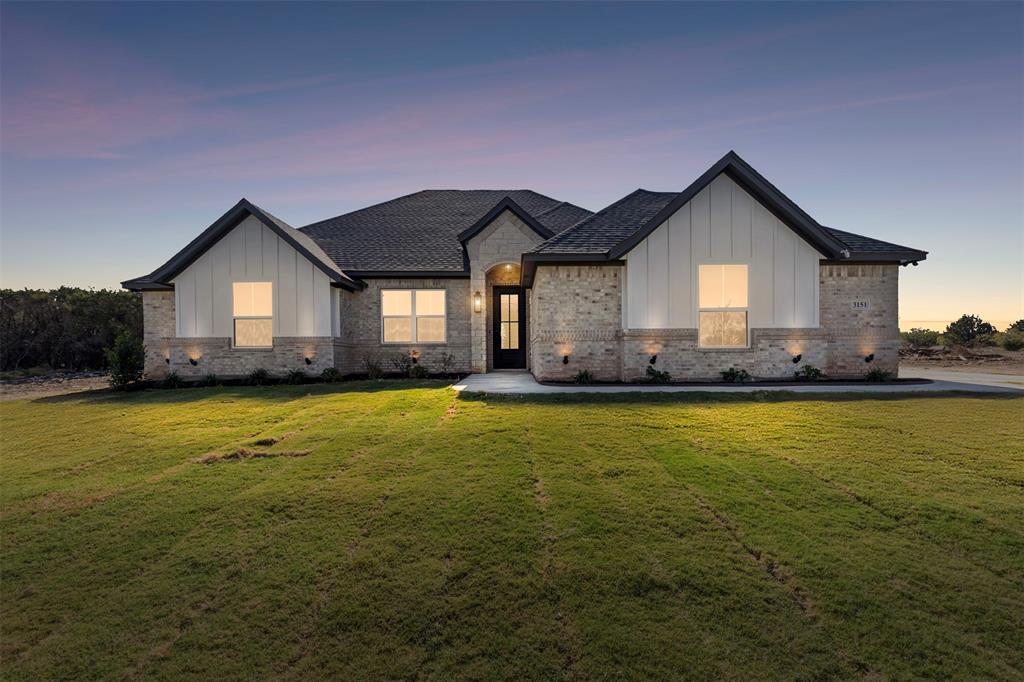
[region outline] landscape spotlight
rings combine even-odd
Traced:
[[[794,365],[800,362],[802,358],[802,354],[798,353],[792,357],[792,361]]]
[[[652,354],[649,359],[649,363],[650,365],[654,365],[656,363],[657,359],[657,354]]]
[[[866,363],[870,363],[874,360],[874,356],[875,357],[873,353],[871,353],[864,357],[864,362]]]

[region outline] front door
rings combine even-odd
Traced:
[[[525,343],[525,297],[523,288],[512,286],[494,286],[493,291],[493,303],[494,307],[493,318],[493,365],[495,369],[526,368]]]

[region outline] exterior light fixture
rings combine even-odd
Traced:
[[[170,358],[171,357],[167,356],[165,358],[165,363],[170,364]]]
[[[569,356],[570,355],[566,354],[562,356],[562,364],[566,364],[567,365],[569,361]]]
[[[305,364],[307,365],[311,365],[312,361],[312,359],[310,356],[306,356],[304,359]]]
[[[506,264],[505,268],[507,272],[508,271],[511,271],[513,266],[511,265],[513,264]]]
[[[194,357],[189,357],[189,362],[192,366],[196,366],[198,363],[198,359]]]
[[[871,363],[874,359],[874,353],[871,353],[864,357],[864,362],[867,363]]]
[[[474,312],[479,313],[482,311],[482,294],[478,291],[473,294],[473,306]]]
[[[800,362],[802,358],[802,354],[798,353],[792,357],[792,361],[794,365]]]
[[[420,356],[420,352],[417,350],[411,350],[410,353],[411,360],[413,364],[417,364]]]
[[[651,365],[655,365],[657,361],[657,354],[652,354],[649,359],[649,364]]]

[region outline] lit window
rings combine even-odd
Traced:
[[[748,343],[748,265],[699,265],[699,346],[704,347],[746,347]]]
[[[232,284],[233,310],[234,346],[240,348],[272,348],[273,324],[272,320],[273,310],[272,282],[236,282]]]
[[[383,343],[446,343],[446,303],[445,290],[382,290],[381,295],[382,325]]]

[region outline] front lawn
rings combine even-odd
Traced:
[[[676,396],[535,400],[461,399],[435,382],[193,389],[2,403],[0,661],[4,679],[238,678],[435,679],[949,677],[1020,678],[1024,673],[1024,399],[957,397],[839,400],[721,395],[712,401]]]

